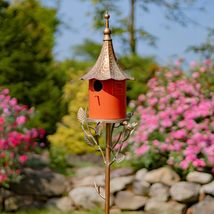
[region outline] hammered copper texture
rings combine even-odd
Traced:
[[[117,62],[115,54],[113,49],[113,45],[111,39],[110,41],[108,40],[109,41],[104,41],[101,52],[96,63],[95,64],[89,72],[83,76],[82,77],[81,79],[87,80],[91,79],[104,80],[112,79],[117,80],[134,79],[131,77],[122,70],[119,66]]]

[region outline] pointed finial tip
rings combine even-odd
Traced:
[[[110,16],[106,10],[106,12],[104,16],[105,20],[106,18],[106,22],[104,32],[104,41],[106,41],[111,40],[110,33],[111,35],[111,30],[109,28],[109,20]]]
[[[108,11],[106,11],[104,17],[105,19],[109,19],[110,18],[110,14],[109,16]]]

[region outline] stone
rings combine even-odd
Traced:
[[[14,195],[14,193],[6,189],[2,188],[0,188],[0,198],[2,198],[2,200],[12,196]]]
[[[149,198],[141,196],[133,195],[135,194],[129,191],[120,191],[122,192],[118,192],[115,199],[115,205],[122,210],[137,210],[145,206],[146,203],[148,199]]]
[[[4,199],[3,198],[0,194],[0,212],[3,208],[3,205],[2,207],[3,204]]]
[[[162,201],[164,202],[168,200],[169,196],[169,187],[161,183],[156,183],[152,185],[149,192],[149,196],[153,199],[157,201]]]
[[[110,210],[110,214],[126,214],[124,213],[129,214],[155,214],[153,213],[147,213],[149,212],[145,213],[144,211],[130,211],[127,213],[126,211],[125,213],[118,208],[113,208],[111,209]]]
[[[11,189],[15,192],[22,195],[28,195],[43,196],[50,197],[59,196],[63,194],[66,190],[67,186],[67,182],[65,177],[63,175],[53,172],[49,170],[33,170],[28,168],[24,170],[23,177],[19,183],[17,183],[11,184]]]
[[[11,197],[7,199],[6,199],[4,203],[4,207],[5,211],[15,211],[19,209],[18,202],[18,201],[17,197]]]
[[[92,167],[87,167],[81,168],[77,168],[75,172],[76,177],[78,177],[82,179],[84,177],[91,176],[95,176],[103,173],[104,171],[104,169],[100,167],[95,167],[96,166]]]
[[[74,204],[77,208],[92,209],[96,208],[98,205],[99,207],[102,206],[103,208],[104,204],[104,200],[99,196],[94,187],[78,187],[76,188],[75,188],[69,192],[69,196],[73,202]],[[111,196],[110,204],[111,203],[112,205],[113,201],[113,196]],[[103,195],[104,197],[104,194]]]
[[[148,170],[144,168],[142,169],[141,169],[137,171],[135,176],[135,180],[144,181],[145,177],[145,176],[148,171]]]
[[[70,197],[64,196],[66,197],[58,198],[52,198],[48,200],[47,204],[46,204],[48,208],[57,209],[63,212],[67,212],[75,209],[74,208],[72,201]]]
[[[163,183],[167,185],[171,185],[180,181],[180,178],[178,174],[169,167],[163,167],[158,169],[157,169],[146,173],[145,178],[144,180],[150,183]]]
[[[198,199],[199,195],[200,185],[198,184],[186,182],[179,182],[171,186],[170,190],[170,194],[172,198],[173,199],[177,201],[187,203],[196,202]]]
[[[190,208],[191,212],[191,214],[213,214],[214,212],[214,198],[208,196],[208,197],[205,198],[205,200],[198,203],[194,205]]]
[[[99,175],[95,176],[95,178],[93,183],[94,185],[94,181],[98,186],[105,186],[105,175]]]
[[[111,214],[122,214],[122,211],[118,208],[111,208],[110,211]]]
[[[124,176],[128,176],[133,174],[134,172],[135,171],[131,168],[126,167],[128,168],[123,167],[125,168],[120,168],[112,170],[111,173],[111,178],[114,178]]]
[[[33,153],[29,154],[28,160],[25,165],[31,167],[29,168],[37,169],[41,169],[47,167],[50,163],[49,152],[47,151],[42,152],[44,153],[39,154]]]
[[[75,187],[80,186],[93,186],[94,180],[94,176],[86,176],[88,177],[84,177],[81,179],[75,178],[74,183],[74,185]]]
[[[94,186],[95,181],[97,185],[100,186],[104,186],[105,184],[105,176],[103,175],[98,175],[96,176],[88,176],[81,179],[75,178],[74,180],[73,178],[73,183],[75,187],[80,186]]]
[[[86,153],[84,154],[77,154],[79,155],[72,154],[66,155],[66,162],[68,166],[78,168],[83,168],[81,167],[85,164],[93,166],[93,167],[98,166],[102,166],[103,164],[103,160],[101,156],[100,155],[96,155],[93,153]]]
[[[14,194],[10,191],[0,187],[0,212],[3,208],[3,204],[6,198],[7,199],[9,197],[13,196]]]
[[[212,181],[212,182],[202,186],[200,192],[203,193],[209,194],[213,196],[214,196],[214,181]]]
[[[135,180],[133,184],[132,190],[134,194],[138,195],[147,196],[149,195],[150,186],[152,186],[147,182],[143,181]]]
[[[212,175],[207,173],[195,171],[191,172],[188,174],[186,179],[187,181],[201,184],[205,184],[209,183],[212,179]]]
[[[177,202],[173,201],[167,202],[158,201],[151,199],[146,203],[145,207],[145,211],[147,211],[151,212],[155,214],[184,214],[186,209],[186,205],[185,204],[181,204]]]
[[[0,212],[3,208],[3,205],[2,207],[4,200],[4,199],[2,195],[1,194],[0,192]]]
[[[117,177],[112,179],[110,183],[111,183],[111,185],[110,192],[113,193],[120,191],[124,189],[130,184],[133,182],[134,178],[134,176],[127,176],[123,177]]]
[[[9,212],[11,211],[15,211],[21,208],[24,209],[25,209],[32,206],[33,202],[33,197],[31,196],[20,196],[16,195],[18,196],[13,196],[6,199],[5,198],[4,205],[5,211]]]

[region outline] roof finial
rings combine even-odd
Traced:
[[[110,37],[111,31],[109,27],[109,20],[110,16],[106,10],[105,16],[104,14],[104,18],[106,19],[106,25],[104,31],[104,39],[102,40],[106,41],[110,41],[111,39],[111,35]]]

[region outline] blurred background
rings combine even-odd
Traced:
[[[135,1],[134,6],[135,26],[137,34],[136,38],[137,42],[136,52],[142,55],[150,55],[155,56],[160,63],[167,63],[177,57],[185,56],[188,60],[195,59],[196,55],[192,52],[187,51],[188,47],[202,44],[207,39],[207,30],[212,29],[214,24],[212,23],[213,15],[212,10],[213,6],[211,1],[179,1],[175,2],[147,1]],[[128,43],[128,31],[127,26],[130,22],[131,8],[132,1],[103,1],[98,4],[94,1],[52,1],[44,0],[43,3],[48,6],[57,6],[58,10],[58,17],[68,25],[62,27],[56,39],[56,45],[54,49],[56,58],[60,60],[71,57],[77,57],[74,51],[71,47],[82,43],[85,39],[89,39],[99,43],[102,39],[102,35],[95,31],[95,27],[98,28],[103,27],[101,23],[103,22],[102,18],[97,13],[101,14],[105,10],[111,11],[111,25],[115,28],[127,29],[125,31],[114,32],[114,43],[118,54],[124,53],[128,54],[126,41]]]
[[[114,166],[116,177],[130,179],[122,188],[111,192],[116,197],[113,207],[115,213],[119,213],[123,210],[145,210],[152,213],[176,213],[167,201],[181,202],[178,213],[184,213],[191,208],[195,214],[197,209],[190,206],[209,196],[209,208],[203,208],[213,214],[213,189],[212,177],[214,161],[214,72],[213,60],[214,52],[214,1],[204,0],[75,0],[0,0],[0,163],[0,212],[11,212],[49,213],[49,207],[56,209],[56,213],[63,213],[64,202],[68,208],[67,212],[74,213],[78,210],[92,209],[91,213],[102,213],[99,207],[102,203],[98,199],[85,206],[85,202],[76,201],[75,187],[89,186],[89,180],[101,174],[102,160],[97,150],[84,142],[84,136],[76,115],[80,107],[87,108],[87,82],[78,80],[96,61],[101,49],[104,25],[103,13],[108,10],[110,14],[110,25],[115,52],[120,66],[136,79],[127,83],[127,95],[128,111],[134,112],[133,120],[138,121],[138,126],[123,151],[124,161]],[[167,186],[160,186],[169,195],[157,207],[165,207],[158,211],[142,198],[140,204],[133,208],[120,204],[120,197],[142,197],[152,198],[154,194],[149,189],[155,183],[162,183]],[[175,172],[176,182],[185,181],[191,172],[205,173],[206,181],[187,180],[187,182],[195,182],[193,198],[180,200],[173,195],[171,180]],[[172,177],[166,181],[159,180],[147,181],[145,185],[143,178],[151,170],[162,170]],[[83,174],[92,176],[82,185],[76,181],[84,176]],[[135,190],[147,186],[146,193]],[[90,198],[93,193],[83,190],[89,193],[82,197]],[[101,147],[105,146],[101,138]],[[211,187],[202,187],[210,183]]]

